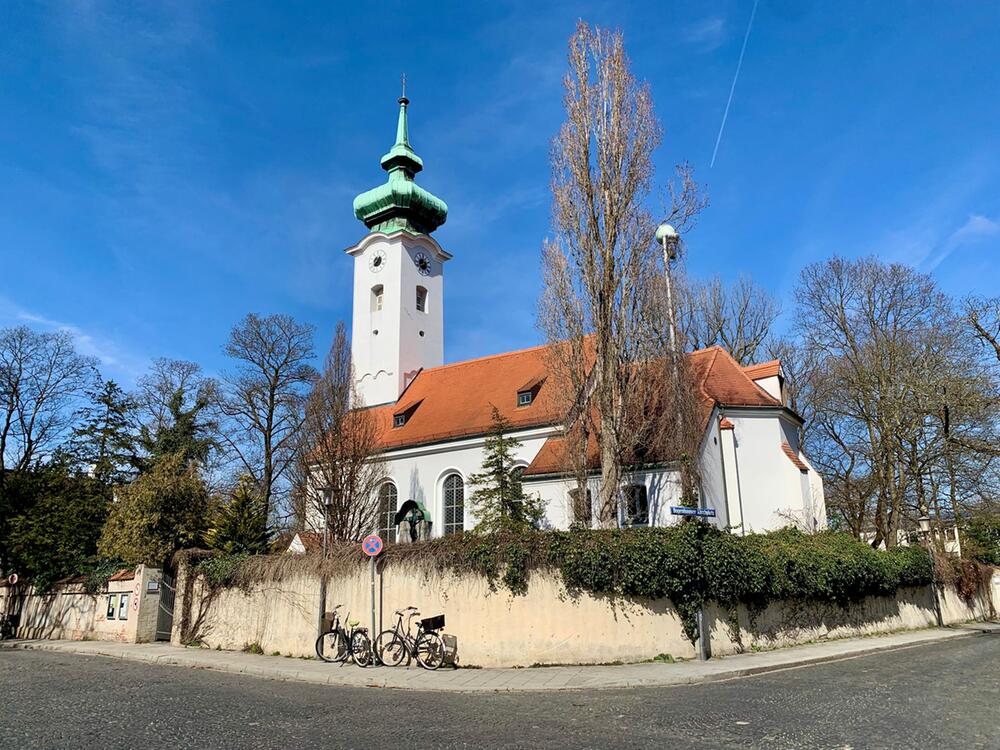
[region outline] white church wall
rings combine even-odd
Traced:
[[[719,428],[719,419],[717,413],[714,409],[709,419],[709,424],[701,448],[700,459],[702,501],[703,507],[716,509],[715,525],[725,529],[730,523],[730,515],[726,497],[727,493],[726,478],[724,474],[722,450],[722,432]]]
[[[469,475],[481,471],[486,436],[481,436],[389,452],[387,456],[386,476],[396,484],[399,504],[411,498],[424,505],[432,516],[432,536],[437,537],[443,534],[444,507],[443,482],[450,473],[457,473],[462,477],[465,488],[464,528],[469,530],[475,526],[476,520],[468,501],[473,489],[468,484]],[[546,439],[555,432],[553,427],[510,433],[523,444],[514,452],[519,465],[527,466],[540,450]],[[543,494],[543,499],[550,500]]]
[[[803,516],[808,493],[803,487],[802,474],[781,450],[781,442],[788,442],[796,448],[798,440],[793,444],[788,439],[787,424],[772,411],[761,411],[726,409],[725,416],[733,423],[742,498],[744,528],[747,533],[768,531],[795,523]]]

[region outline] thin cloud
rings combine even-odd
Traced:
[[[680,34],[683,41],[698,48],[700,52],[707,53],[713,51],[723,44],[726,38],[726,26],[725,19],[719,16],[713,16],[701,20],[685,28]]]
[[[994,237],[1000,236],[1000,222],[982,215],[974,214],[960,227],[947,236],[937,249],[931,253],[930,257],[925,266],[927,271],[933,271],[954,252],[962,247]]]
[[[110,374],[126,384],[131,384],[144,372],[149,362],[148,358],[128,351],[116,343],[105,337],[89,333],[76,325],[57,320],[35,313],[7,300],[0,299],[0,320],[5,320],[14,325],[23,325],[46,332],[64,332],[72,336],[77,353],[94,358],[99,362],[104,375]]]

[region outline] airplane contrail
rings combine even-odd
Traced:
[[[714,167],[714,165],[734,94],[736,84],[739,76],[758,4],[759,0],[754,0],[754,3],[744,38],[743,43],[736,71],[732,83],[724,113],[710,163],[710,168]]]

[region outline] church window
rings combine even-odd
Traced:
[[[379,527],[378,532],[380,537],[386,542],[396,542],[396,534],[395,515],[398,509],[398,495],[395,483],[388,481],[380,486],[378,494],[379,499],[378,516]]]
[[[571,506],[572,526],[578,528],[590,528],[592,524],[592,498],[590,489],[587,489],[584,494],[580,494],[580,489],[576,488],[568,492]]]
[[[623,492],[625,501],[626,517],[626,523],[629,525],[648,525],[649,521],[648,502],[647,489],[645,485],[639,484],[634,484],[625,487]]]
[[[464,530],[464,482],[459,474],[450,474],[444,481],[443,487],[444,529],[444,535],[456,533]]]
[[[427,298],[427,289],[421,286],[416,286],[416,310],[419,312],[426,312]]]
[[[382,311],[384,302],[384,289],[383,285],[377,285],[372,288],[372,311],[377,312]]]

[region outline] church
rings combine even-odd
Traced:
[[[395,144],[380,160],[388,181],[356,197],[353,210],[369,232],[347,252],[354,260],[352,354],[358,397],[379,418],[387,471],[378,491],[380,535],[389,542],[418,537],[435,537],[473,528],[477,523],[466,504],[468,476],[480,470],[494,405],[510,423],[512,436],[520,442],[516,467],[526,491],[544,500],[544,529],[593,525],[600,478],[600,465],[592,466],[588,498],[581,502],[561,460],[561,415],[546,372],[545,345],[444,365],[444,274],[452,256],[432,235],[447,220],[447,205],[414,181],[424,164],[409,143],[406,97],[400,98]],[[716,347],[689,353],[698,383],[704,429],[700,452],[702,482],[699,514],[721,527],[741,533],[768,531],[791,524],[811,531],[827,525],[822,480],[801,451],[798,440],[803,419],[788,407],[780,361],[742,368],[724,349]],[[670,525],[690,510],[680,507],[680,485],[676,470],[668,463],[628,474],[618,515],[620,526]],[[297,538],[291,549],[304,546]]]

